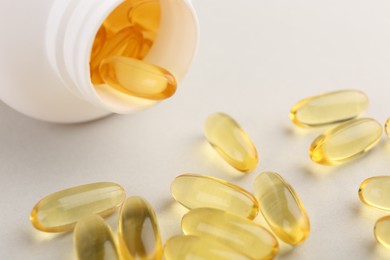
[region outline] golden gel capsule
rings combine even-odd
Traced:
[[[123,202],[125,198],[125,191],[121,186],[115,183],[107,182],[101,182],[99,183],[95,183],[83,185],[63,190],[52,194],[45,197],[36,204],[31,212],[30,219],[34,227],[42,231],[51,232],[58,232],[71,231],[78,220],[92,214],[98,214],[102,216],[107,216],[113,213]]]
[[[138,1],[138,3],[135,3],[133,8],[129,12],[129,21],[135,26],[142,30],[154,32],[158,32],[160,25],[160,0],[145,0],[143,1]]]
[[[279,174],[271,172],[263,172],[256,177],[254,185],[254,192],[260,206],[260,210],[270,227],[281,240],[292,245],[297,245],[303,242],[308,236],[310,232],[310,224],[308,216],[304,207],[298,196],[293,189]]]
[[[206,138],[215,150],[233,167],[243,172],[248,172],[255,169],[258,163],[258,156],[256,148],[249,137],[233,118],[228,115],[223,113],[214,113],[207,118],[205,125],[205,130],[204,130]]]
[[[134,1],[132,0],[125,0],[114,10],[108,16],[103,23],[103,25],[110,34],[114,34],[126,27],[131,26],[128,15],[132,6],[134,5]]]
[[[290,119],[297,125],[303,127],[314,127],[337,123],[349,120],[355,118],[367,109],[368,105],[368,97],[363,93],[356,90],[344,90],[340,91],[331,92],[303,99],[293,106],[290,112]]]
[[[278,243],[274,236],[267,230],[263,227],[245,218],[234,215],[218,209],[206,208],[198,208],[190,211],[182,218],[182,229],[185,235],[193,235],[212,240],[223,244],[247,256],[251,259],[273,259],[278,251]]]
[[[162,259],[162,244],[156,216],[153,209],[147,201],[140,197],[133,196],[133,197],[128,198],[122,206],[119,218],[118,233],[119,231],[119,241],[122,258],[131,260],[134,259]]]
[[[360,200],[364,203],[370,206],[384,210],[390,211],[390,176],[378,176],[372,177],[367,179],[362,182],[359,188],[359,192],[358,192]]]
[[[111,229],[104,221],[100,216],[96,215],[92,215],[87,217],[86,217],[77,222],[74,231],[74,246],[77,256],[79,260],[109,260],[120,259],[118,251],[113,234]]]
[[[389,137],[390,139],[390,118],[388,118],[385,124],[385,130],[387,137]]]
[[[223,180],[208,176],[193,174],[184,174],[175,178],[171,185],[171,192],[176,201],[189,209],[200,208],[217,208],[246,218],[253,219],[258,213],[258,203],[252,194],[240,187],[236,185]]]
[[[309,150],[309,155],[314,162],[325,165],[331,165],[340,164],[356,158],[373,148],[380,140],[382,133],[382,127],[375,119],[363,118],[346,122],[326,131],[314,140]]]
[[[164,259],[167,260],[233,260],[250,260],[250,258],[232,249],[225,245],[215,242],[215,241],[202,238],[195,236],[176,236],[169,239],[166,243],[164,249]]]
[[[390,216],[386,216],[381,218],[376,222],[374,229],[374,234],[377,241],[381,244],[388,249],[390,249]]]
[[[115,56],[103,60],[100,66],[100,74],[105,83],[123,93],[142,98],[153,100],[161,100],[172,96],[175,92],[177,83],[173,75],[164,69],[155,65],[137,59],[124,57]]]

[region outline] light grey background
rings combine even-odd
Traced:
[[[377,245],[373,236],[373,227],[376,219],[387,213],[365,207],[356,196],[359,185],[365,178],[376,175],[389,175],[390,141],[385,136],[374,150],[362,158],[341,167],[323,167],[311,162],[307,153],[310,143],[323,129],[303,130],[293,125],[288,118],[289,108],[301,98],[328,91],[347,88],[360,89],[369,95],[370,105],[366,115],[378,119],[382,124],[390,115],[390,1],[338,0],[316,1],[310,0],[270,1],[193,0],[199,15],[201,34],[199,50],[190,71],[173,98],[147,111],[127,116],[112,116],[90,123],[74,125],[58,125],[35,121],[16,112],[0,103],[0,200],[1,210],[0,259],[74,259],[71,234],[46,234],[33,229],[29,221],[30,210],[40,198],[55,191],[77,185],[101,181],[113,181],[122,184],[130,195],[144,196],[156,209],[164,241],[171,236],[180,233],[180,218],[186,210],[173,201],[169,189],[171,181],[178,175],[184,173],[202,173],[229,180],[251,190],[256,173],[266,170],[278,171],[295,187],[305,205],[311,220],[312,230],[307,242],[291,250],[283,249],[284,254],[277,259],[390,259],[390,253]],[[229,113],[242,125],[257,146],[260,154],[260,164],[254,172],[244,175],[229,167],[209,146],[203,138],[203,123],[208,115],[217,111]],[[107,220],[115,228],[117,214]]]

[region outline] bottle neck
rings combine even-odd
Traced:
[[[153,105],[157,102],[148,100],[130,97],[108,91],[104,87],[97,90],[91,82],[89,64],[91,51],[96,33],[106,18],[124,0],[55,0],[48,18],[46,39],[48,58],[53,68],[66,86],[72,93],[85,100],[109,111],[119,113],[130,113]],[[193,9],[188,0],[161,0],[161,24],[159,35],[145,60],[167,69],[173,73],[178,80],[183,77],[190,65],[197,43],[197,21]]]

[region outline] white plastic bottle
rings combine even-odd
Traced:
[[[131,113],[155,104],[157,102],[135,98],[123,100],[123,97],[96,90],[90,81],[89,63],[91,49],[96,32],[110,12],[120,5],[124,0],[50,0],[28,1],[2,0],[0,4],[0,96],[1,100],[16,110],[31,117],[46,121],[66,123],[81,122],[95,119],[111,113]],[[176,78],[179,83],[190,66],[197,44],[198,28],[196,16],[190,0],[160,0],[161,6],[161,21],[159,34],[145,60],[169,70]]]

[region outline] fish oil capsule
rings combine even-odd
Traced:
[[[359,188],[359,192],[358,192],[360,200],[364,203],[370,206],[384,210],[390,211],[390,176],[378,176],[372,177],[367,179],[362,182]]]
[[[74,231],[74,246],[77,256],[79,260],[107,260],[120,259],[118,251],[113,234],[111,229],[104,221],[100,216],[96,215],[92,215],[87,217],[86,217],[77,222]]]
[[[217,208],[246,218],[253,219],[258,213],[258,203],[252,194],[238,186],[229,182],[209,176],[193,174],[184,174],[175,178],[171,185],[171,192],[176,201],[189,209],[200,208]]]
[[[143,1],[138,1],[129,12],[129,19],[132,25],[136,26],[142,30],[154,32],[156,33],[159,29],[160,25],[160,16],[161,12],[160,3],[158,0],[145,0]]]
[[[103,25],[106,29],[111,35],[115,34],[121,30],[126,27],[131,26],[128,15],[135,1],[129,0],[125,0],[114,10],[108,16],[103,23]]]
[[[102,216],[107,216],[113,213],[123,202],[125,198],[125,191],[121,186],[115,183],[107,182],[98,182],[100,183],[95,183],[78,186],[60,191],[46,196],[35,205],[30,215],[30,219],[34,227],[42,231],[51,232],[61,232],[73,230],[75,223],[81,219],[92,214],[98,214]]]
[[[263,172],[256,177],[254,185],[254,193],[259,202],[260,208],[265,220],[276,235],[283,241],[292,245],[297,245],[303,242],[308,236],[310,232],[310,224],[308,216],[302,203],[295,191],[279,174],[271,172]]]
[[[386,216],[381,218],[376,222],[374,229],[374,235],[377,241],[381,244],[388,249],[390,249],[390,216]]]
[[[239,260],[250,260],[250,258],[236,251],[229,247],[211,240],[206,239],[195,236],[176,236],[169,239],[166,243],[164,249],[164,259],[167,260],[212,260],[232,260],[230,259]]]
[[[181,223],[184,234],[197,236],[215,241],[225,245],[247,256],[251,259],[273,259],[278,251],[278,243],[274,236],[266,229],[250,220],[226,212],[218,209],[206,208],[198,208],[190,211],[184,216]]]
[[[363,118],[346,122],[326,131],[314,140],[309,150],[309,155],[314,162],[325,165],[332,165],[344,163],[361,155],[373,148],[380,140],[382,133],[382,127],[375,119]]]
[[[106,59],[101,62],[100,69],[100,74],[105,83],[119,91],[126,94],[142,98],[153,100],[162,100],[170,97],[175,93],[177,84],[173,75],[164,69],[155,65],[137,59],[124,57],[115,56]]]
[[[214,113],[207,118],[204,131],[207,140],[216,151],[233,167],[243,172],[249,172],[256,168],[258,161],[258,156],[256,148],[249,137],[233,118],[228,115],[223,113]]]
[[[390,139],[390,118],[388,118],[385,124],[385,130],[387,137],[389,137]]]
[[[100,49],[98,52],[94,49],[92,49],[92,53],[97,52],[97,54],[92,58],[90,62],[91,80],[93,84],[99,84],[104,83],[98,79],[99,77],[94,76],[95,73],[99,73],[99,66],[103,60],[109,57],[115,56],[119,56],[136,57],[140,52],[143,40],[143,36],[138,30],[133,27],[126,27],[111,37],[105,39],[104,45]],[[96,48],[100,45],[95,45],[95,41],[94,44]],[[98,81],[94,81],[95,77]],[[96,37],[94,41],[98,40]]]
[[[290,120],[297,125],[303,127],[315,127],[338,123],[355,118],[367,109],[368,105],[368,97],[363,93],[356,90],[344,90],[340,91],[331,92],[303,99],[293,106],[290,112]]]
[[[119,224],[118,226],[120,250],[123,259],[162,259],[162,244],[156,216],[150,204],[142,198],[133,196],[133,197],[128,198],[122,206],[119,218]]]

